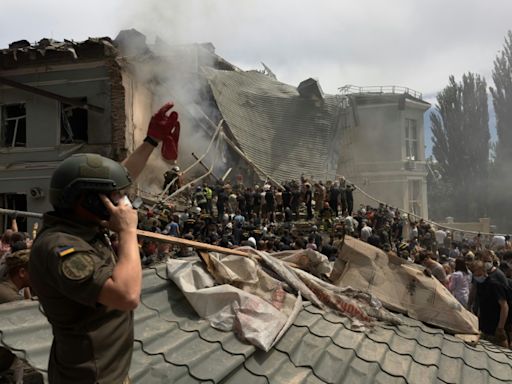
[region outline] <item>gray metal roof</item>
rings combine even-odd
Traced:
[[[267,173],[280,182],[300,177],[303,173],[308,176],[325,174],[329,164],[337,165],[337,150],[331,150],[336,134],[335,130],[338,103],[335,96],[325,95],[323,100],[301,97],[295,87],[285,84],[257,71],[227,71],[204,68],[218,106],[224,118],[244,153]]]
[[[177,287],[166,278],[165,264],[161,264],[153,268],[144,270],[142,302],[135,312],[135,344],[130,374],[134,383],[193,383],[198,382],[250,384],[255,383],[432,383],[495,383],[512,382],[512,351],[483,342],[474,347],[468,346],[459,339],[400,315],[405,323],[397,327],[377,323],[373,330],[364,332],[352,330],[348,319],[326,312],[306,303],[295,322],[273,349],[266,353],[238,340],[232,332],[222,332],[210,327],[207,321],[199,319]],[[40,371],[46,371],[51,340],[51,328],[39,310],[37,301],[0,304],[0,343],[20,352]]]

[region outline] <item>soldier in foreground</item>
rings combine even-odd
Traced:
[[[133,310],[138,306],[141,289],[141,266],[136,232],[138,215],[123,192],[142,171],[149,157],[160,141],[172,140],[172,130],[179,130],[178,113],[168,113],[173,104],[167,104],[152,117],[146,139],[122,164],[95,154],[80,154],[71,156],[59,165],[52,176],[50,190],[50,200],[55,210],[44,215],[42,229],[33,245],[29,266],[31,286],[39,298],[54,334],[49,360],[48,377],[50,383],[113,383],[129,383],[128,373],[133,349]],[[108,240],[108,230],[118,233],[119,247],[116,255]]]

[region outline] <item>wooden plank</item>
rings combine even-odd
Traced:
[[[169,236],[148,231],[137,230],[137,235],[143,237],[174,244],[182,245],[194,248],[199,250],[203,250],[211,252],[216,252],[224,254],[230,254],[242,256],[248,256],[247,252],[234,249],[226,248],[200,242]]]

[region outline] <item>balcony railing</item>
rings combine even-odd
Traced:
[[[363,87],[351,85],[346,85],[337,89],[341,95],[358,94],[406,94],[410,95],[415,98],[422,100],[422,93],[418,92],[407,87],[397,86],[369,86]]]

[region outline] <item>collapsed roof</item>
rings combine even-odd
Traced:
[[[280,82],[265,74],[255,71],[228,71],[205,68],[205,73],[220,111],[242,151],[269,175],[280,182],[300,177],[302,174],[321,178],[333,164],[337,164],[336,151],[330,149],[335,138],[337,110],[339,103],[335,96],[323,94],[317,83],[310,79],[302,83],[301,93],[294,87]]]

